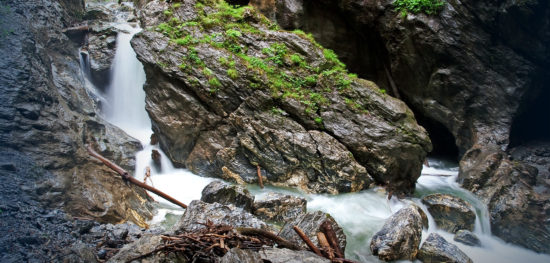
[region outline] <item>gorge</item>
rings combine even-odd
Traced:
[[[248,7],[232,7],[221,1],[137,1],[119,4],[102,1],[40,1],[31,2],[3,1],[2,6],[2,92],[2,173],[5,177],[0,207],[3,220],[2,262],[69,260],[78,262],[102,259],[91,230],[79,227],[97,221],[92,229],[110,229],[106,223],[132,222],[156,235],[184,213],[154,196],[156,203],[142,190],[128,186],[87,154],[83,145],[89,144],[142,180],[148,165],[154,185],[185,203],[200,199],[202,189],[216,178],[243,185],[260,201],[274,191],[307,199],[307,212],[322,211],[331,214],[347,236],[346,257],[363,262],[379,262],[368,244],[387,219],[413,202],[427,214],[428,225],[421,233],[423,244],[430,233],[437,233],[476,262],[548,262],[549,185],[548,100],[548,30],[548,4],[543,1],[520,3],[506,1],[486,5],[469,1],[448,1],[438,15],[398,13],[389,1],[227,1]],[[453,234],[446,231],[423,199],[437,193],[450,194],[471,203],[476,218],[471,231],[479,237],[481,248],[454,241]],[[127,229],[124,243],[144,239]],[[266,189],[257,188],[257,169],[263,176]],[[86,31],[66,31],[87,20]],[[53,247],[73,242],[71,238],[83,240],[64,249]],[[118,255],[109,254],[114,262],[123,258],[123,248]],[[53,239],[44,228],[60,233]],[[23,231],[26,224],[38,225],[30,231]],[[422,165],[428,154],[428,166]],[[155,161],[153,151],[160,155]]]

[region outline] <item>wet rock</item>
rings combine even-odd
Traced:
[[[248,263],[263,263],[262,259],[258,253],[254,251],[250,250],[245,250],[237,248],[233,248],[227,252],[220,260],[220,263],[235,263],[239,262]]]
[[[216,202],[225,205],[231,204],[235,206],[243,209],[248,212],[252,212],[253,202],[254,204],[254,198],[247,189],[242,186],[238,185],[232,185],[225,183],[221,181],[214,181],[209,184],[203,189],[202,194],[201,201],[208,203],[214,203]]]
[[[253,214],[266,221],[285,222],[291,221],[306,213],[307,203],[306,199],[299,197],[271,192],[266,196],[260,200],[256,200],[253,205],[254,207]]]
[[[209,221],[215,224],[223,224],[235,227],[247,227],[267,229],[267,225],[253,215],[245,211],[241,208],[238,208],[232,205],[224,205],[217,203],[210,204],[199,200],[194,200],[189,205],[184,214],[177,224],[173,227],[176,232],[194,231],[198,229],[205,228],[204,224]]]
[[[425,263],[438,262],[444,262],[467,263],[472,263],[473,261],[462,251],[456,246],[452,244],[447,242],[444,238],[439,235],[435,233],[431,233],[424,242],[418,254],[418,259]]]
[[[428,210],[435,220],[437,227],[452,233],[455,233],[459,230],[463,229],[473,231],[476,217],[473,207],[467,202],[457,197],[446,194],[433,194],[423,197],[422,201],[428,208]]]
[[[258,252],[261,258],[264,262],[281,263],[302,263],[300,262],[309,263],[327,263],[331,260],[319,256],[309,251],[296,251],[288,249],[269,248],[267,249],[263,249]]]
[[[458,231],[457,231],[453,239],[455,241],[471,246],[479,246],[482,244],[481,243],[478,237],[473,233],[467,230],[460,230]]]
[[[424,157],[431,147],[426,133],[416,122],[411,111],[401,102],[381,93],[375,83],[353,78],[349,80],[349,89],[336,91],[338,78],[334,75],[321,80],[319,73],[299,70],[289,70],[284,73],[295,79],[304,79],[309,75],[318,76],[318,84],[300,84],[323,98],[326,103],[314,103],[318,110],[312,111],[310,103],[301,99],[274,94],[266,88],[271,80],[246,67],[247,61],[235,59],[234,74],[228,75],[222,59],[235,57],[231,50],[206,45],[178,46],[160,31],[144,30],[132,39],[132,44],[144,66],[148,79],[144,88],[147,95],[147,108],[161,147],[175,164],[208,176],[219,177],[223,166],[249,183],[257,183],[256,166],[260,166],[268,184],[295,187],[311,192],[335,193],[357,191],[368,188],[375,182],[395,185],[396,192],[411,192],[419,175]],[[322,50],[304,36],[287,32],[270,30],[254,10],[249,10],[243,14],[247,19],[236,21],[255,28],[254,32],[241,32],[234,45],[246,46],[246,56],[266,61],[265,48],[281,43],[285,45],[288,54],[298,54],[310,66],[328,70],[335,67],[332,60],[327,60]],[[162,1],[151,1],[144,8],[140,18],[144,27],[154,29],[163,22],[169,22],[163,12],[170,7]],[[174,17],[182,21],[201,21],[191,0],[173,12]],[[181,58],[190,54],[192,46],[196,56],[209,69],[207,77],[188,60],[189,67],[183,67]],[[222,33],[216,41],[229,41],[219,27],[208,27],[204,32],[193,31],[192,35],[197,38],[214,33]],[[292,66],[292,62],[275,63],[268,60],[267,65],[277,74]],[[254,81],[259,88],[250,88],[249,81]],[[270,35],[266,39],[259,35]],[[348,81],[342,81],[347,87]]]
[[[116,263],[129,262],[133,259],[145,254],[149,253],[155,250],[158,246],[162,245],[162,240],[160,235],[146,235],[141,238],[135,242],[129,244],[125,246],[114,256],[107,261],[108,262]],[[188,262],[180,257],[172,253],[166,254],[160,252],[158,253],[154,253],[150,256],[145,258],[144,261],[153,263],[168,262]]]
[[[493,234],[508,242],[523,246],[539,252],[550,253],[550,249],[547,244],[550,240],[550,220],[546,219],[550,212],[550,184],[546,183],[545,170],[540,171],[527,159],[519,158],[515,160],[510,160],[505,152],[496,147],[490,148],[476,146],[467,152],[461,161],[461,168],[458,181],[462,182],[464,188],[468,189],[478,196],[487,204],[491,221],[491,230]],[[540,156],[536,154],[545,152],[544,148],[550,149],[546,144],[541,143],[538,147],[533,147],[531,158],[550,161],[549,157]]]
[[[299,216],[292,221],[288,221],[280,232],[280,236],[286,239],[291,242],[301,245],[304,249],[308,249],[301,238],[299,237],[293,229],[294,226],[298,226],[310,239],[314,244],[320,247],[318,242],[317,235],[318,232],[321,232],[320,227],[322,223],[326,221],[330,222],[332,228],[335,232],[338,239],[341,250],[343,252],[345,251],[346,243],[346,237],[342,229],[332,217],[328,214],[320,211],[308,213]]]
[[[161,162],[161,156],[160,152],[156,150],[152,150],[151,153],[151,157],[154,163],[154,164],[158,170],[160,170],[162,169]]]
[[[376,233],[372,238],[370,245],[370,249],[374,255],[385,261],[391,261],[403,259],[413,260],[416,257],[420,243],[422,231],[423,221],[419,209],[416,205],[411,205],[401,209],[391,216],[385,223],[381,230]]]

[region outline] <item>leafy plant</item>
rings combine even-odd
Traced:
[[[444,0],[396,0],[394,3],[397,11],[400,11],[403,16],[406,16],[407,12],[416,13],[420,13],[422,12],[431,15],[439,13],[445,4]]]

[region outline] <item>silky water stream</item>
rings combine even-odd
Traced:
[[[475,196],[460,187],[456,182],[458,171],[457,164],[430,159],[430,167],[424,167],[422,174],[418,181],[415,196],[401,201],[394,197],[388,201],[385,192],[381,189],[371,189],[356,193],[329,195],[304,194],[296,190],[277,188],[268,186],[263,189],[253,185],[248,187],[258,200],[271,191],[303,196],[308,200],[308,211],[320,210],[331,214],[344,229],[348,239],[346,253],[348,257],[364,262],[378,262],[377,258],[371,255],[369,244],[370,239],[383,225],[386,219],[410,201],[420,205],[429,217],[430,228],[422,233],[423,240],[432,232],[436,232],[465,252],[475,262],[550,262],[550,256],[536,253],[504,242],[491,234],[487,209]],[[142,180],[147,166],[151,167],[152,181],[153,185],[184,203],[200,198],[202,189],[214,179],[201,177],[183,169],[176,169],[157,146],[148,144],[152,133],[150,120],[145,110],[145,94],[142,87],[145,82],[145,72],[130,44],[131,37],[140,31],[139,26],[126,23],[121,23],[116,26],[120,31],[117,37],[117,48],[112,71],[111,84],[105,97],[103,111],[105,118],[142,142],[144,149],[136,154],[135,178]],[[436,228],[432,218],[421,203],[419,198],[432,193],[449,193],[460,197],[470,202],[475,208],[477,216],[475,231],[482,243],[482,247],[471,247],[453,241],[453,235]],[[150,223],[165,226],[172,224],[184,211],[153,195],[158,202],[157,214]],[[161,170],[156,169],[150,154],[153,149],[161,153]]]

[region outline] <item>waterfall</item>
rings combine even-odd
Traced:
[[[117,48],[113,62],[111,80],[107,93],[108,105],[105,105],[104,110],[107,120],[124,130],[130,135],[140,140],[142,143],[148,141],[151,134],[151,127],[150,120],[145,110],[145,94],[142,89],[145,82],[145,73],[142,65],[138,60],[130,42],[133,36],[142,30],[137,25],[133,27],[129,24],[124,23],[116,26],[120,31],[117,35]]]

